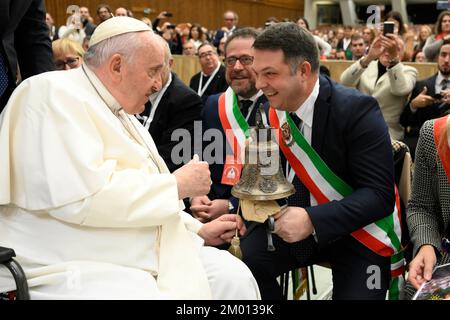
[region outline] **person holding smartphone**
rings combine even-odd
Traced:
[[[440,49],[438,59],[438,73],[426,79],[417,82],[410,98],[408,102],[405,106],[400,118],[401,125],[405,127],[405,143],[409,146],[413,160],[415,155],[415,151],[419,136],[419,132],[421,127],[425,121],[440,117],[447,113],[450,106],[450,77],[450,39],[444,41]]]
[[[360,92],[373,96],[378,102],[382,113],[388,127],[391,138],[395,140],[401,140],[404,136],[404,130],[400,123],[400,117],[409,94],[413,89],[416,82],[417,72],[415,68],[404,65],[401,61],[404,51],[404,44],[402,39],[393,33],[393,25],[391,21],[384,24],[384,34],[380,35],[376,37],[369,49],[368,54],[355,62],[342,73],[340,79],[343,85],[356,87]]]

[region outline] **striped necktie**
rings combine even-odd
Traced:
[[[441,82],[441,91],[444,91],[448,89],[449,83],[450,81],[447,79],[443,79]]]
[[[242,100],[240,101],[241,107],[241,112],[244,118],[246,118],[248,114],[250,106],[254,103],[250,100]]]

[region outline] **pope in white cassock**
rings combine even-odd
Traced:
[[[132,115],[143,111],[144,104],[161,79],[161,70],[164,66],[164,49],[146,24],[129,17],[115,17],[101,24],[94,33],[82,68],[45,73],[25,80],[15,91],[0,118],[0,246],[13,248],[26,274],[32,299],[141,299],[259,299],[259,289],[249,269],[239,260],[228,253],[203,244],[216,245],[230,240],[237,227],[243,235],[245,228],[236,215],[226,215],[207,224],[202,224],[184,212],[180,199],[207,194],[210,183],[208,165],[195,159],[172,174],[168,171],[149,134]],[[0,275],[0,291],[14,289],[14,283],[6,281],[6,271]]]

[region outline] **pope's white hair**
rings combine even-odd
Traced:
[[[134,55],[143,47],[143,43],[142,38],[138,35],[142,32],[130,32],[124,34],[118,35],[100,42],[90,47],[83,57],[84,61],[89,67],[93,68],[97,68],[107,61],[111,56],[118,53],[125,57],[128,61],[132,61]]]

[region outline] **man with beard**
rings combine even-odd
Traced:
[[[450,105],[447,103],[450,96],[450,40],[445,40],[440,50],[438,58],[438,68],[439,72],[433,76],[418,82],[416,84],[409,101],[405,107],[400,118],[400,124],[405,127],[405,142],[409,147],[414,160],[415,151],[418,140],[420,128],[425,121],[441,117],[446,113]]]
[[[223,141],[222,157],[220,163],[211,163],[210,159],[204,158],[205,161],[209,161],[212,181],[211,190],[208,196],[197,197],[193,198],[191,208],[193,216],[203,222],[209,221],[229,212],[233,212],[237,209],[238,199],[231,196],[231,187],[240,180],[240,166],[235,167],[233,160],[236,153],[231,146],[225,134],[233,132],[233,136],[237,136],[249,126],[254,126],[256,111],[260,104],[264,104],[267,100],[261,91],[257,90],[255,86],[256,76],[252,68],[253,61],[252,46],[258,34],[254,28],[244,28],[236,31],[228,38],[224,49],[225,53],[226,79],[230,86],[225,93],[211,96],[207,100],[202,114],[203,130],[214,129],[220,130]],[[244,127],[234,124],[241,123]]]

